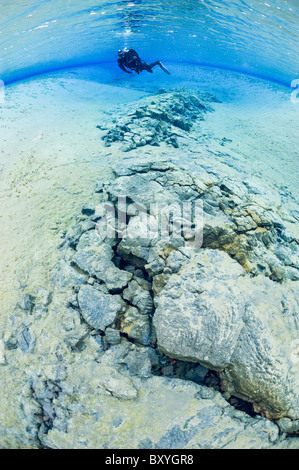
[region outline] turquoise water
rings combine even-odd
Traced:
[[[2,0],[0,14],[0,79],[7,83],[30,76],[62,68],[107,62],[106,66],[115,69],[116,50],[125,46],[137,49],[143,58],[150,61],[159,58],[167,62],[192,63],[229,69],[270,79],[289,86],[292,80],[298,78],[299,62],[299,43],[298,39],[299,9],[298,0],[186,0],[140,0],[128,1],[104,0],[66,1],[60,0],[42,1]]]

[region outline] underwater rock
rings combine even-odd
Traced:
[[[102,385],[112,396],[122,400],[131,400],[137,398],[137,391],[132,384],[129,378],[122,376],[117,377],[113,376],[107,376],[102,379]]]
[[[35,345],[36,340],[36,336],[31,332],[30,331],[29,327],[28,327],[24,325],[23,326],[17,334],[16,337],[18,344],[19,347],[23,353],[29,353],[33,352]]]
[[[84,286],[80,288],[78,296],[79,307],[83,317],[90,326],[98,330],[105,331],[106,327],[111,325],[115,321],[117,314],[123,309],[123,302],[120,296],[116,295],[110,295],[107,293],[101,292],[90,286]]]
[[[64,243],[68,246],[73,247],[71,248],[76,248],[78,242],[82,234],[82,227],[80,224],[76,224],[75,226],[70,228],[67,233],[65,239]]]
[[[9,327],[4,331],[2,339],[2,344],[4,345],[5,349],[10,350],[16,349],[18,347],[18,343],[16,338],[14,334]]]
[[[88,204],[85,204],[82,208],[82,214],[87,216],[91,216],[95,214],[95,207]]]
[[[118,330],[111,328],[106,328],[105,333],[105,338],[107,342],[111,345],[113,345],[120,344],[121,340],[120,332]]]
[[[81,222],[81,226],[83,234],[85,232],[87,232],[95,228],[96,223],[90,219],[85,219],[85,220]],[[81,235],[80,240],[82,237]]]
[[[96,231],[97,230],[89,230],[81,235],[78,241],[76,248],[77,251],[83,250],[86,248],[94,247],[98,247],[101,245],[101,241]]]
[[[112,252],[110,247],[104,246],[106,247],[102,247],[101,252],[95,252],[88,249],[78,250],[75,254],[73,258],[74,263],[83,271],[91,276],[94,276],[100,279],[105,272],[111,265]]]
[[[62,259],[59,264],[59,268],[55,277],[54,283],[58,285],[63,289],[69,286],[79,286],[87,282],[87,275],[80,272],[73,267],[66,261]]]
[[[181,248],[185,240],[155,239],[147,229],[151,218],[147,213],[132,214],[128,221],[127,236],[116,245],[117,256],[126,264],[133,268],[144,270],[152,284],[152,290],[155,296],[155,312],[151,295],[134,280],[126,279],[127,286],[119,285],[123,300],[130,305],[119,318],[120,331],[138,344],[149,345],[151,334],[150,319],[145,316],[153,313],[159,348],[169,356],[187,361],[194,361],[220,373],[224,391],[253,403],[255,411],[272,418],[286,415],[295,418],[298,412],[298,405],[295,392],[297,381],[294,365],[289,364],[292,351],[286,346],[283,353],[278,339],[282,332],[289,337],[287,344],[293,344],[296,335],[291,314],[284,315],[283,320],[279,320],[287,298],[291,298],[295,291],[296,284],[278,289],[274,282],[287,282],[289,266],[295,269],[297,253],[295,244],[287,243],[279,236],[285,229],[282,219],[270,208],[266,198],[262,200],[260,190],[258,203],[248,190],[248,185],[230,178],[214,179],[213,183],[206,184],[198,178],[165,162],[136,164],[126,168],[123,164],[115,172],[120,175],[106,187],[109,200],[116,205],[118,194],[126,194],[129,201],[128,206],[132,203],[142,204],[148,211],[152,203],[165,204],[199,201],[203,195],[209,210],[204,215],[203,240],[204,249],[199,255],[192,247],[187,253]],[[265,292],[270,292],[271,299],[278,298],[274,308],[269,304]],[[104,276],[100,276],[94,271],[89,270],[89,274],[95,275],[105,283]],[[298,312],[296,304],[289,304],[292,311]],[[256,281],[248,276],[248,272],[258,277]],[[288,376],[289,389],[284,388]],[[271,321],[272,316],[277,318],[276,322]]]
[[[212,109],[206,102],[211,101],[211,97],[186,89],[178,89],[172,92],[161,93],[148,99],[144,99],[142,105],[138,104],[134,110],[130,112],[128,119],[120,118],[115,125],[109,125],[97,126],[103,130],[109,130],[102,138],[105,142],[105,146],[109,147],[113,142],[123,142],[124,144],[121,148],[122,152],[127,152],[131,150],[146,145],[159,146],[162,141],[175,148],[179,148],[179,143],[177,137],[186,137],[185,133],[190,132],[196,119],[203,119],[204,114]]]
[[[35,298],[35,297],[30,294],[24,294],[24,295],[20,301],[19,303],[19,307],[30,314],[32,311],[34,306]]]
[[[223,389],[254,404],[255,411],[271,418],[276,418],[286,415],[296,419],[299,413],[299,398],[296,391],[299,385],[298,365],[292,359],[293,349],[298,333],[295,317],[298,312],[298,306],[295,300],[298,295],[298,287],[295,283],[279,287],[275,282],[265,278],[253,279],[247,276],[244,269],[223,252],[205,249],[185,263],[177,274],[170,277],[165,287],[155,298],[156,309],[154,316],[154,325],[156,329],[158,346],[165,353],[175,358],[198,362],[206,367],[219,371]],[[288,309],[283,308],[288,300]],[[284,338],[283,345],[280,338]]]
[[[149,345],[150,341],[151,328],[150,319],[146,313],[145,315],[136,308],[131,306],[126,309],[125,313],[120,319],[120,331],[132,340],[144,345]]]
[[[168,282],[159,295],[155,297],[156,308],[153,322],[157,332],[157,339],[160,349],[173,357],[202,363],[208,367],[220,370],[228,365],[242,326],[242,312],[244,305],[242,293],[237,284],[238,277],[244,275],[244,270],[238,263],[233,261],[225,254],[215,250],[202,250],[199,254],[184,264],[178,274],[171,276]],[[219,278],[226,280],[219,287],[214,280]],[[232,324],[234,328],[227,327]]]
[[[144,314],[148,314],[152,313],[153,307],[153,302],[152,298],[150,294],[147,290],[142,289],[142,287],[134,280],[129,283],[129,285],[123,292],[123,298],[131,304],[136,307]]]
[[[114,170],[119,176],[107,188],[108,198],[115,205],[119,194],[125,194],[130,201],[143,206],[148,212],[153,204],[158,204],[160,209],[165,206],[165,214],[173,207],[183,207],[184,203],[194,204],[198,202],[203,202],[203,246],[207,248],[223,250],[236,260],[249,272],[253,275],[262,274],[276,281],[281,282],[287,279],[296,281],[299,277],[298,239],[287,229],[283,220],[271,204],[272,193],[264,185],[258,195],[250,190],[245,184],[237,180],[213,177],[211,182],[203,173],[203,177],[190,174],[166,162],[161,162],[156,166],[151,162],[139,163],[126,166],[122,164]],[[121,254],[137,261],[134,256],[141,259],[140,266],[144,266],[148,261],[150,254],[150,246],[153,238],[147,229],[147,224],[153,223],[153,218],[145,215],[129,219],[128,231],[134,233],[133,241],[124,239],[118,246],[118,250]],[[275,204],[279,204],[273,195]],[[143,234],[147,234],[148,242]]]
[[[299,419],[293,421],[290,419],[286,418],[282,418],[277,423],[281,431],[281,432],[291,434],[299,434]]]
[[[132,278],[132,274],[126,271],[121,270],[116,267],[113,264],[112,266],[108,268],[105,274],[101,276],[101,280],[103,280],[109,292],[114,293],[121,291],[127,286],[129,282]]]
[[[73,260],[80,269],[99,280],[104,282],[109,292],[116,293],[127,286],[132,277],[132,274],[118,269],[111,261],[112,255],[110,247],[100,254],[87,250],[87,249],[78,251],[74,256]]]
[[[140,351],[136,349],[128,353],[124,360],[125,364],[127,365],[128,369],[132,375],[145,378],[151,377],[151,369],[152,367],[150,359],[145,351]]]

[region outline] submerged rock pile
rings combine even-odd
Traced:
[[[108,132],[101,137],[108,148],[113,142],[123,142],[121,150],[125,152],[147,145],[156,146],[163,142],[176,148],[179,147],[178,137],[186,137],[186,131],[189,132],[192,128],[194,121],[204,119],[204,114],[212,109],[208,102],[218,102],[217,98],[207,93],[200,93],[183,88],[179,88],[172,91],[161,90],[159,94],[143,100],[143,103],[138,105],[123,118],[115,119],[115,123],[104,124],[97,127]]]
[[[191,174],[168,162],[144,162],[121,164],[115,170],[115,180],[97,185],[99,206],[85,205],[75,224],[66,234],[61,250],[61,261],[50,291],[27,294],[21,300],[2,338],[1,359],[14,371],[17,363],[31,356],[24,374],[19,413],[20,421],[26,423],[24,434],[31,444],[55,448],[114,447],[133,448],[268,448],[272,446],[296,446],[296,439],[284,439],[286,435],[295,436],[299,432],[298,361],[298,241],[289,228],[297,222],[289,215],[276,213],[270,190],[210,174],[200,166],[197,174]],[[173,224],[167,236],[154,237],[152,204],[163,207],[203,202],[203,247],[193,244],[192,223],[186,232],[176,232]],[[248,405],[238,410],[230,404],[239,406],[242,401]],[[126,201],[119,204],[119,195],[126,196]],[[117,223],[110,228],[116,214]],[[127,216],[120,222],[123,210]]]

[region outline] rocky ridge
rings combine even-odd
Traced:
[[[122,142],[121,150],[125,152],[147,145],[158,146],[163,142],[175,148],[179,148],[179,143],[178,138],[186,138],[186,134],[192,129],[194,121],[204,119],[205,114],[213,110],[209,102],[219,102],[217,98],[207,93],[197,92],[184,88],[179,87],[173,90],[169,90],[161,89],[156,96],[152,96],[143,100],[142,104],[137,104],[133,109],[126,113],[126,117],[115,118],[110,122],[99,125],[98,128],[106,132],[102,137],[107,148],[116,142]]]

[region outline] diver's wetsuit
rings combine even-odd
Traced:
[[[152,67],[159,65],[162,69],[162,70],[168,74],[170,73],[163,65],[159,60],[148,65],[145,61],[142,61],[135,50],[131,49],[129,50],[120,50],[118,53],[119,58],[118,59],[118,65],[124,72],[129,73],[133,73],[125,69],[127,68],[134,71],[138,74],[144,70],[148,71],[149,73],[153,73]]]

